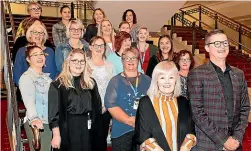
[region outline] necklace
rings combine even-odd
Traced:
[[[138,85],[139,73],[137,72],[136,82],[135,87],[133,86],[128,77],[126,73],[124,72],[123,72],[127,81],[129,84],[134,93],[135,97],[137,97],[138,91]]]
[[[69,42],[69,43],[71,47],[77,49],[75,48],[80,48],[81,50],[82,44],[80,40],[79,39],[77,46],[78,47],[72,47],[74,46],[71,41],[70,39]]]

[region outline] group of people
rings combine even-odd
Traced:
[[[40,128],[41,146],[41,151],[57,150],[64,151],[105,151],[107,147],[107,135],[111,133],[112,151],[189,151],[224,150],[229,151],[240,150],[244,132],[247,126],[250,107],[246,82],[242,71],[227,64],[226,59],[229,52],[229,42],[223,31],[219,30],[210,31],[205,38],[205,50],[209,52],[210,60],[207,64],[194,68],[195,63],[193,56],[190,51],[184,50],[174,53],[172,39],[167,35],[160,36],[157,46],[146,43],[150,33],[147,28],[138,25],[135,12],[131,9],[125,10],[118,30],[115,30],[102,9],[98,8],[93,12],[93,24],[87,25],[86,30],[79,19],[71,20],[71,11],[69,6],[63,6],[60,10],[63,19],[52,27],[54,47],[48,40],[48,34],[46,28],[39,18],[42,12],[42,7],[37,3],[29,3],[28,12],[31,17],[26,18],[21,22],[13,49],[13,55],[14,69],[13,74],[15,83],[20,90],[22,99],[27,110],[24,127],[32,150],[33,138],[32,128]]]

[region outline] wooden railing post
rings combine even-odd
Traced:
[[[174,20],[174,16],[176,15],[172,16],[171,21],[171,26],[170,33],[170,37],[173,38],[173,32]]]
[[[196,26],[195,28],[196,22],[193,22],[192,27],[193,27],[193,31],[192,36],[193,34],[192,41],[192,53],[194,56],[195,51],[196,39],[196,28],[195,30]]]
[[[87,5],[85,1],[84,2],[84,24],[86,28],[87,26]]]
[[[239,38],[238,43],[239,41],[238,48],[240,50],[242,50],[242,44],[241,46],[242,42],[242,26],[239,26]]]
[[[74,4],[75,3],[71,2],[71,18],[74,18]]]
[[[199,28],[201,28],[202,16],[202,9],[200,5],[199,7]]]
[[[173,18],[173,25],[176,26],[176,13]]]
[[[215,14],[215,29],[218,29],[218,22],[217,19],[218,21],[218,16],[219,15]]]
[[[181,12],[182,16],[182,26],[184,26],[184,13],[185,15],[184,11]]]

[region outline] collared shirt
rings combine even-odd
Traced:
[[[232,127],[233,117],[234,104],[233,95],[233,88],[231,78],[229,72],[231,72],[231,68],[230,65],[226,64],[226,70],[223,72],[220,67],[219,67],[212,62],[211,62],[219,78],[219,80],[221,84],[223,92],[224,97],[227,105],[228,119],[228,127]]]
[[[25,106],[27,110],[26,115],[25,122],[28,118],[30,124],[33,120],[37,119],[41,119],[44,124],[48,124],[48,93],[50,84],[52,81],[51,79],[47,73],[43,73],[39,74],[30,67],[20,78],[19,82],[19,86],[23,100]]]
[[[55,60],[58,72],[61,72],[62,70],[62,66],[64,61],[72,50],[72,48],[70,44],[69,43],[69,38],[68,40],[67,38],[66,43],[62,43],[57,46],[55,52]],[[89,50],[89,43],[84,40],[85,39],[80,39],[80,40],[83,45],[83,46],[82,50],[86,52]]]

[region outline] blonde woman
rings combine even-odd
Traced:
[[[178,70],[173,62],[159,62],[154,69],[150,86],[147,92],[147,96],[142,97],[139,102],[135,125],[135,138],[138,144],[140,145],[141,151],[148,151],[152,150],[159,151],[189,151],[192,147],[196,145],[196,138],[194,134],[194,124],[192,118],[192,114],[189,102],[184,96],[180,96],[181,90],[181,84],[179,75]]]
[[[58,72],[61,72],[62,68],[62,65],[64,61],[68,55],[72,50],[73,49],[82,49],[83,51],[87,51],[89,48],[89,44],[83,39],[82,39],[84,31],[84,27],[81,21],[82,20],[77,19],[75,20],[71,20],[67,26],[66,31],[66,35],[68,39],[67,39],[65,43],[61,43],[58,45],[57,46],[55,52],[55,56],[56,64]]]
[[[108,56],[110,54],[115,52],[114,44],[115,40],[115,34],[112,24],[109,20],[105,19],[101,22],[101,23],[98,30],[98,34],[96,35],[103,37],[105,40],[107,46],[106,49],[106,56]]]
[[[27,31],[26,34],[26,38],[28,42],[34,44],[38,46],[42,49],[44,53],[48,54],[46,57],[45,65],[43,68],[43,72],[45,73],[49,73],[51,79],[55,79],[57,72],[55,62],[55,55],[53,49],[49,47],[44,46],[45,43],[48,38],[48,34],[44,26],[43,25],[35,24],[31,26],[30,26]],[[25,50],[26,52],[27,48],[26,46],[20,48],[17,53],[16,56],[14,64],[13,73],[13,79],[15,84],[18,85],[20,76],[26,71],[29,67],[26,61],[25,54]]]
[[[78,48],[72,50],[64,61],[62,71],[54,82],[51,83],[48,96],[49,104],[48,109],[49,125],[53,133],[53,137],[51,142],[52,148],[59,149],[65,151],[82,151],[101,150],[97,147],[102,147],[102,133],[98,132],[102,130],[101,123],[101,101],[97,85],[94,79],[91,78],[91,71],[89,66],[86,61],[86,57],[85,52]]]
[[[27,8],[27,12],[30,16],[31,17],[37,18],[39,19],[42,13],[42,8],[40,4],[36,2],[32,2],[28,4]],[[18,37],[25,36],[25,29],[24,22],[28,21],[27,20],[26,18],[19,24],[18,29],[16,34],[16,38],[15,41]]]

